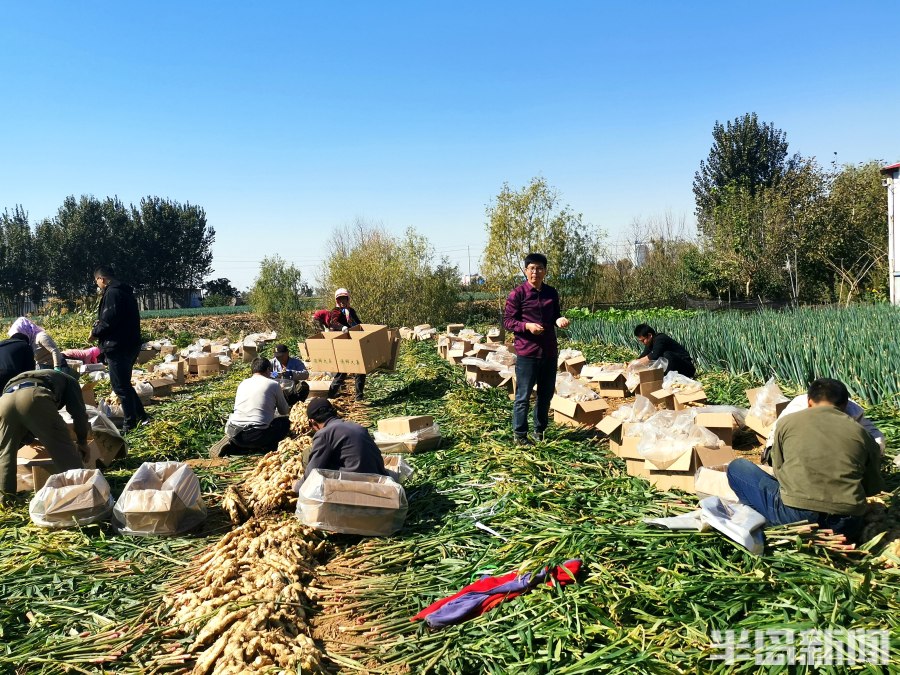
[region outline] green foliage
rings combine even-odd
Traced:
[[[251,305],[239,305],[237,306],[203,307],[195,308],[177,308],[162,310],[149,310],[141,312],[141,318],[175,318],[196,316],[242,314],[254,311]]]
[[[202,299],[202,304],[204,308],[226,306],[229,304],[230,298],[217,294],[208,294]]]
[[[514,191],[505,183],[495,202],[487,206],[488,241],[483,254],[482,273],[489,289],[493,290],[501,304],[512,287],[521,283],[523,259],[529,252],[542,253],[547,256],[549,265],[547,283],[557,288],[564,304],[584,297],[590,290],[603,235],[599,229],[583,223],[581,214],[575,213],[567,206],[560,206],[558,192],[547,184],[545,179],[536,177],[519,191]]]
[[[231,283],[229,279],[225,278],[219,278],[206,281],[202,286],[203,291],[208,295],[218,296],[228,300],[239,297],[239,291]]]
[[[262,259],[260,270],[249,295],[250,304],[254,311],[275,322],[281,332],[291,335],[298,335],[303,331],[308,321],[305,315],[314,307],[310,297],[311,291],[309,285],[304,281],[300,270],[292,264],[288,264],[278,255]]]
[[[360,221],[334,232],[328,246],[331,253],[324,266],[323,282],[326,290],[324,302],[333,303],[333,291],[343,286],[351,292],[351,304],[364,322],[396,326],[426,323],[438,325],[456,317],[460,288],[460,271],[445,258],[435,261],[435,254],[427,238],[410,229],[401,237],[394,237],[381,228]]]
[[[563,314],[571,320],[578,319],[609,320],[640,323],[650,320],[676,318],[688,318],[696,316],[701,313],[696,310],[686,310],[667,307],[648,309],[633,310],[613,308],[600,310],[591,312],[587,307],[569,309]]]
[[[768,310],[750,313],[734,312],[701,312],[688,316],[661,316],[657,313],[636,311],[596,318],[574,320],[567,334],[573,340],[619,345],[639,350],[632,331],[637,323],[646,322],[684,344],[700,367],[706,370],[726,370],[733,373],[749,373],[762,381],[776,374],[781,379],[803,389],[816,377],[833,377],[844,382],[854,396],[870,403],[889,402],[900,406],[900,351],[885,348],[885,337],[893,335],[900,317],[900,308],[888,305],[856,305],[849,308],[807,308],[781,312]]]
[[[770,123],[760,123],[755,113],[747,113],[723,125],[716,120],[712,133],[714,141],[707,160],[701,162],[699,171],[695,173],[693,189],[696,201],[698,221],[703,232],[709,236],[710,221],[709,217],[721,201],[723,188],[731,186],[747,191],[753,197],[760,188],[771,187],[777,184],[790,166],[787,156],[788,146],[785,133]]]

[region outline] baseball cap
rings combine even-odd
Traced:
[[[345,288],[339,288],[335,293],[335,299],[339,298],[340,297],[345,296],[349,297],[349,291]]]
[[[274,349],[274,353],[278,354],[289,353],[289,350],[287,346],[283,344],[277,344]]]
[[[323,422],[331,417],[336,416],[337,412],[327,398],[316,397],[311,400],[307,407],[307,417],[318,422]]]

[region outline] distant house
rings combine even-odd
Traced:
[[[883,185],[887,188],[888,210],[888,225],[889,241],[888,245],[890,298],[892,304],[900,304],[900,229],[897,219],[900,214],[900,197],[896,188],[900,183],[900,163],[882,167]]]

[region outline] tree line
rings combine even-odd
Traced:
[[[211,271],[214,229],[208,225],[204,208],[154,196],[143,198],[138,205],[126,205],[116,197],[99,198],[85,195],[79,198],[67,197],[54,216],[33,224],[21,205],[0,214],[0,301],[4,314],[13,315],[40,308],[49,300],[71,308],[97,294],[92,271],[100,264],[111,265],[123,281],[132,285],[147,309],[186,303],[191,292],[201,287],[203,280]]]

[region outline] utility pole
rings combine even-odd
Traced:
[[[469,283],[471,284],[471,262],[470,247],[468,244],[467,247],[468,270]]]

